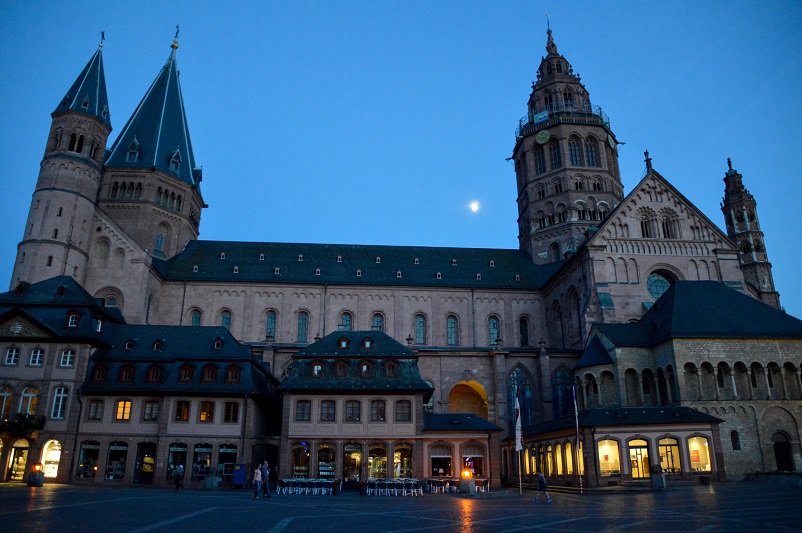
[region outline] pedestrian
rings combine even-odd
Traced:
[[[183,485],[184,469],[182,463],[176,466],[174,473],[174,479],[175,489],[177,492],[184,489]]]
[[[532,499],[535,502],[539,502],[539,498],[544,495],[546,499],[546,503],[551,503],[552,501],[549,494],[547,490],[547,483],[545,478],[543,474],[538,470],[536,473],[538,484],[538,497]]]
[[[262,478],[263,494],[265,498],[270,498],[269,489],[269,471],[270,473],[269,465],[267,461],[263,461],[263,462],[260,468],[261,478]]]
[[[253,472],[253,499],[259,499],[258,494],[261,488],[262,478],[261,472],[259,463],[257,464]]]

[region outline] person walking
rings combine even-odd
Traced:
[[[547,504],[553,502],[547,490],[547,484],[544,474],[537,470],[536,475],[538,483],[538,497],[532,499],[535,503],[539,502],[540,497],[545,496]]]
[[[262,465],[260,467],[260,471],[262,480],[263,494],[265,498],[271,498],[269,493],[270,489],[269,484],[269,465],[267,461],[263,461]]]
[[[184,469],[182,463],[176,466],[174,473],[174,479],[175,489],[177,492],[184,489],[183,485]]]
[[[262,477],[260,466],[261,465],[257,464],[253,472],[253,480],[252,478],[253,486],[253,499],[259,499],[258,494],[261,489]]]

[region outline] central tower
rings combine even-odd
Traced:
[[[549,28],[547,32],[546,56],[542,58],[528,103],[528,113],[519,122],[513,156],[517,180],[519,241],[520,248],[527,251],[535,263],[542,264],[562,259],[566,253],[576,250],[587,238],[587,231],[596,227],[624,197],[618,164],[617,143],[606,116],[599,107],[592,105],[587,91],[570,64],[558,51]]]

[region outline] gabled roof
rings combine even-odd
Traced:
[[[95,117],[104,122],[111,130],[111,125],[102,56],[102,43],[55,109],[53,115],[68,111],[73,111]]]
[[[153,168],[193,185],[198,185],[200,178],[200,169],[196,169],[179,79],[179,73],[176,60],[177,41],[174,40],[170,56],[116,140],[107,156],[104,166],[111,167],[142,168]],[[128,151],[133,148],[139,151],[136,161],[128,161]],[[176,162],[177,170],[173,169],[171,165],[172,160]]]
[[[616,346],[652,346],[671,338],[697,338],[802,339],[802,321],[715,281],[677,281],[670,286],[638,323],[630,324],[597,324],[593,326]]]
[[[331,244],[267,243],[193,240],[188,242],[183,251],[168,260],[153,259],[153,266],[166,280],[195,281],[316,284],[451,287],[485,289],[531,290],[540,288],[563,262],[536,266],[527,254],[521,250],[499,249]]]
[[[294,355],[289,377],[280,386],[280,391],[333,392],[360,392],[365,391],[395,393],[424,392],[426,399],[434,389],[422,379],[417,364],[417,355],[382,331],[336,331],[308,346]],[[367,363],[370,367],[368,375],[363,375],[361,365]],[[313,365],[321,365],[320,373],[314,375]],[[337,365],[345,365],[344,371],[337,372]],[[339,348],[342,340],[346,341],[347,348]],[[371,340],[369,348],[365,342],[366,338]],[[393,373],[389,372],[392,365]]]
[[[665,406],[659,407],[599,408],[578,412],[579,424],[582,428],[593,427],[638,426],[668,425],[675,426],[687,424],[717,424],[723,422],[723,420],[691,408],[682,406],[674,407]],[[577,421],[573,415],[522,428],[524,436],[531,436],[566,430],[574,430]]]
[[[109,345],[96,351],[91,357],[86,380],[81,388],[84,394],[124,393],[134,395],[162,394],[235,396],[244,394],[255,395],[272,395],[272,386],[277,382],[251,354],[249,348],[237,342],[226,328],[193,326],[114,326],[107,334]],[[232,364],[240,370],[240,383],[225,383],[226,371]],[[134,367],[134,379],[129,382],[119,382],[119,371],[125,366]],[[161,381],[154,383],[147,380],[148,369],[155,365],[161,369]],[[203,381],[203,369],[210,365],[217,369],[217,379],[212,382]],[[94,367],[103,365],[107,370],[107,380],[100,382],[94,381]],[[192,381],[181,381],[180,371],[187,364],[194,370]],[[217,347],[215,341],[220,341]]]
[[[601,341],[597,336],[592,336],[580,358],[574,367],[574,370],[595,366],[614,364],[614,362],[608,351]]]
[[[424,431],[452,432],[471,431],[503,431],[502,428],[475,414],[465,413],[424,413],[423,426]]]

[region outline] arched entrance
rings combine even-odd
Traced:
[[[50,440],[43,446],[42,457],[41,461],[44,466],[44,477],[49,478],[57,478],[62,446],[60,442],[54,440]]]
[[[474,381],[463,381],[456,384],[451,390],[449,394],[449,400],[448,413],[468,413],[475,414],[485,419],[488,419],[488,407],[487,394],[484,388],[478,383]]]
[[[29,445],[27,439],[18,439],[13,443],[9,459],[7,476],[6,477],[7,481],[22,481],[24,477],[28,457]]]
[[[779,471],[783,471],[794,472],[794,464],[792,454],[792,448],[790,440],[786,434],[782,432],[776,432],[772,437],[773,446],[776,464]]]

